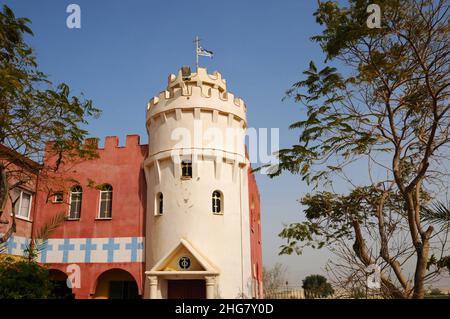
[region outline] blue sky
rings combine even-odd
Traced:
[[[113,1],[49,0],[33,1],[3,1],[15,11],[16,15],[30,17],[35,35],[29,41],[36,51],[40,68],[49,75],[54,83],[65,81],[76,93],[82,92],[104,111],[102,117],[91,122],[88,128],[92,135],[103,138],[108,135],[118,135],[124,142],[125,134],[140,133],[143,144],[147,142],[145,126],[145,111],[148,100],[165,88],[168,75],[177,71],[180,66],[186,64],[194,67],[195,60],[193,39],[198,34],[203,40],[202,45],[215,53],[214,59],[203,58],[200,63],[210,71],[219,70],[227,80],[229,90],[244,99],[247,105],[249,126],[257,128],[280,127],[280,146],[289,146],[294,144],[299,133],[286,128],[300,117],[299,107],[291,101],[281,101],[285,91],[290,85],[301,77],[301,73],[312,59],[320,63],[324,58],[318,45],[310,41],[310,37],[321,32],[312,15],[317,5],[317,1],[169,1]],[[258,176],[262,205],[263,251],[265,265],[270,266],[279,261],[287,266],[290,285],[299,285],[305,276],[312,273],[319,273],[329,255],[324,251],[307,251],[301,256],[278,256],[278,247],[283,243],[277,236],[284,224],[301,219],[301,208],[297,200],[309,190],[298,176],[284,175],[272,180],[264,176]],[[67,29],[66,24],[66,8],[71,2],[81,6],[82,29]]]

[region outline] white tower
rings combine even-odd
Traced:
[[[146,298],[234,298],[251,296],[251,267],[248,189],[248,161],[246,157],[243,135],[246,127],[246,107],[243,100],[226,91],[226,82],[218,71],[211,75],[203,68],[198,68],[196,73],[191,73],[189,67],[183,67],[177,74],[169,76],[167,89],[149,101],[147,111],[146,124],[149,136],[149,153],[144,165],[147,184],[146,246]]]

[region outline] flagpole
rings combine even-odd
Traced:
[[[198,37],[197,35],[194,42],[196,43],[196,67],[198,71],[199,65],[199,58],[198,54],[199,48],[199,41],[200,41]]]

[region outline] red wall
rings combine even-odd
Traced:
[[[139,135],[127,135],[125,147],[119,147],[119,139],[114,136],[106,138],[104,148],[98,148],[99,158],[82,162],[62,168],[68,178],[76,180],[69,183],[64,191],[64,203],[53,203],[52,199],[47,201],[47,193],[38,193],[34,230],[34,233],[53,216],[63,211],[68,213],[68,192],[71,186],[78,184],[83,188],[81,212],[79,220],[67,221],[52,234],[50,238],[90,238],[113,237],[144,237],[146,185],[142,164],[147,154],[148,146],[139,144]],[[143,286],[144,267],[142,262],[132,262],[128,263],[81,263],[82,279],[82,289],[74,289],[77,298],[87,298],[95,289],[95,282],[99,275],[109,269],[119,268],[130,272],[136,280],[141,293]],[[112,220],[98,220],[99,202],[100,191],[95,187],[104,184],[110,184],[113,188],[112,213]],[[49,268],[59,269],[65,271],[66,264],[48,264]],[[51,165],[54,159],[46,157],[44,164]]]
[[[258,188],[254,174],[251,171],[250,167],[248,172],[249,192],[250,217],[251,239],[251,250],[252,272],[253,279],[256,279],[257,285],[254,287],[256,295],[261,298],[263,293],[262,284],[262,270],[263,266],[262,261],[261,230],[260,215],[260,196]]]

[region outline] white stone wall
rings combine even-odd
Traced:
[[[146,267],[147,272],[184,238],[213,265],[219,273],[216,290],[218,298],[236,298],[242,295],[251,296],[251,269],[249,213],[247,171],[248,167],[243,138],[226,139],[227,128],[246,129],[245,105],[241,99],[236,99],[231,94],[226,92],[226,86],[219,73],[207,75],[205,69],[199,69],[199,74],[194,74],[191,83],[184,84],[179,81],[181,75],[169,77],[168,90],[150,103],[147,116],[147,126],[149,134],[149,155],[144,164],[147,184]],[[214,190],[219,190],[223,195],[223,215],[213,215],[211,197]],[[191,158],[193,167],[193,175],[191,179],[181,179],[180,159]],[[181,135],[184,129],[192,134],[189,142],[180,143],[180,139],[173,141],[173,132],[178,130]],[[161,217],[156,214],[156,195],[160,192],[164,195],[164,212]],[[203,92],[217,92],[217,99],[212,98]],[[187,85],[183,89],[176,86]],[[160,291],[162,298],[166,293]],[[218,136],[222,134],[222,141]]]

